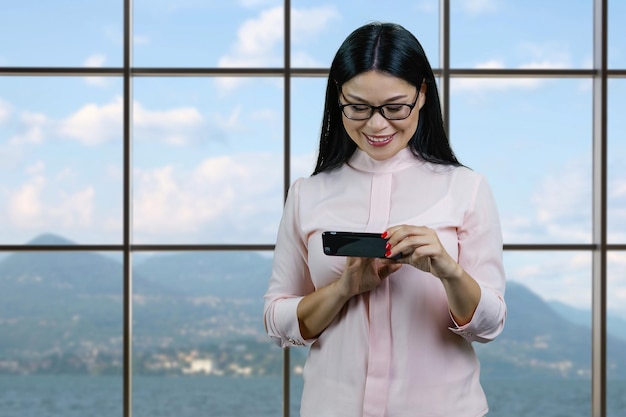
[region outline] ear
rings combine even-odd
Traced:
[[[427,82],[423,79],[420,89],[418,101],[416,106],[418,110],[422,108],[424,105],[426,101],[427,86]]]

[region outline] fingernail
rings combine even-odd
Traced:
[[[388,241],[385,246],[385,249],[388,250],[390,249],[391,245]]]
[[[391,255],[391,251],[387,250],[385,254],[386,257],[389,257]]]
[[[388,232],[384,231],[386,232],[383,232],[381,236],[382,238],[386,238],[388,236]]]

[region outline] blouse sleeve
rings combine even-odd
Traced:
[[[485,343],[492,340],[502,332],[506,318],[507,308],[504,300],[505,284],[505,275],[502,256],[502,235],[499,217],[494,198],[490,188],[485,179],[481,176],[475,187],[473,202],[466,214],[462,227],[458,230],[459,248],[459,263],[469,275],[477,281],[481,290],[481,298],[471,321],[465,325],[450,328],[450,330],[464,337],[471,342],[475,341]]]
[[[301,230],[299,220],[299,193],[301,180],[297,180],[289,190],[278,232],[273,261],[272,271],[267,291],[265,295],[264,316],[264,322],[267,333],[272,340],[281,347],[294,346],[307,346],[313,343],[314,339],[305,340],[301,335],[297,315],[297,306],[304,296],[314,291],[314,287],[310,277],[307,260],[308,254],[306,239]]]

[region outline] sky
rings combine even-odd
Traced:
[[[138,243],[274,243],[283,201],[283,82],[281,78],[139,77],[133,81],[133,242]],[[119,244],[122,240],[122,80],[116,77],[28,77],[0,76],[0,244],[22,244],[47,231],[84,244]],[[592,82],[588,79],[455,79],[451,81],[450,140],[462,163],[486,176],[498,201],[505,243],[591,243]],[[283,2],[271,0],[239,0],[228,2],[201,0],[136,0],[133,15],[133,66],[142,67],[280,67],[283,63]],[[527,68],[592,69],[593,58],[591,1],[540,1],[468,0],[451,2],[451,67],[456,68]],[[24,0],[3,7],[0,29],[0,66],[118,67],[122,65],[122,2],[106,0],[45,2]],[[355,28],[374,19],[403,24],[420,39],[433,67],[439,67],[439,13],[437,1],[401,1],[388,8],[375,1],[351,2],[292,1],[291,66],[327,68],[342,40]],[[508,278],[524,283],[544,297],[587,308],[591,301],[591,258],[587,252],[506,252],[505,257]],[[311,174],[315,160],[325,87],[324,78],[296,78],[292,80],[290,181]],[[609,81],[609,243],[626,243],[626,169],[621,162],[626,156],[626,78]],[[626,69],[626,2],[609,1],[609,68]],[[626,253],[616,252],[609,254],[609,308],[626,318]]]

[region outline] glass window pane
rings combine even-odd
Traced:
[[[223,2],[189,1],[177,2],[142,0],[135,0],[133,13],[134,49],[133,53],[134,65],[141,67],[275,67],[282,66],[284,61],[284,13],[280,2],[248,2],[244,5],[239,2]]]
[[[308,349],[298,347],[290,348],[291,375],[290,373],[290,415],[299,416],[304,383],[303,376],[303,369],[307,353],[308,355]]]
[[[20,0],[19,2],[5,3],[2,8],[2,15],[0,27],[0,66],[79,67],[112,67],[121,66],[123,57],[122,41],[123,35],[122,2],[105,0],[67,1],[57,1],[43,2],[39,0]]]
[[[607,417],[620,417],[626,408],[626,398],[623,394],[626,390],[626,273],[626,252],[622,251],[608,252],[607,263],[608,270],[607,307],[607,383]]]
[[[591,255],[585,252],[504,252],[505,268],[508,282],[505,296],[508,310],[507,321],[503,333],[489,344],[474,344],[481,363],[481,378],[490,406],[490,414],[498,416],[523,416],[540,415],[544,417],[572,416],[589,417],[591,410]]]
[[[323,117],[327,78],[322,76],[313,78],[296,78],[292,80],[291,87],[292,91],[291,100],[291,170],[290,174],[291,182],[298,178],[311,176],[316,163]]]
[[[433,67],[437,67],[439,58],[439,10],[436,2],[417,2],[410,0],[402,0],[394,2],[392,7],[383,7],[379,1],[368,0],[359,2],[358,6],[350,2],[339,2],[319,4],[301,0],[293,0],[291,4],[291,67],[316,67],[329,68],[337,50],[343,41],[352,31],[365,24],[374,21],[390,22],[400,24],[413,33],[421,43]]]
[[[450,1],[450,59],[452,67],[469,68],[591,68],[593,57],[593,9],[591,0],[573,2],[532,0],[523,2],[509,1]]]
[[[0,82],[0,182],[0,244],[26,243],[43,234],[52,233],[80,243],[120,243],[122,238],[122,186],[123,172],[121,79],[117,78],[45,77],[1,77]]]
[[[608,135],[608,210],[607,217],[608,237],[609,243],[626,243],[626,166],[624,162],[626,158],[626,119],[622,116],[626,110],[626,79],[613,79],[609,81],[608,94],[608,119],[607,123]]]
[[[486,175],[493,189],[500,211],[505,243],[591,243],[591,82],[587,80],[562,79],[451,79],[450,139],[460,161],[471,168]]]
[[[133,415],[150,417],[155,415],[189,417],[209,414],[213,417],[252,416],[278,416],[282,408],[282,349],[272,343],[265,333],[262,316],[264,296],[271,271],[271,254],[248,252],[212,252],[159,253],[134,261],[133,314]]]
[[[623,23],[626,19],[626,2],[619,0],[608,0],[608,67],[614,69],[626,69],[626,27]]]
[[[267,78],[146,78],[135,79],[134,88],[135,97],[133,114],[134,132],[133,158],[134,162],[134,240],[139,243],[274,243],[283,205],[283,79]]]
[[[0,261],[0,377],[0,409],[3,415],[16,415],[80,417],[93,414],[94,410],[108,416],[122,415],[123,360],[122,345],[123,314],[122,301],[122,265],[117,254],[105,254],[81,252],[19,252],[6,254]]]

